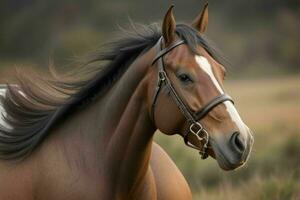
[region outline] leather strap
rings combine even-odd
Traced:
[[[231,101],[233,104],[234,102],[230,96],[226,94],[222,94],[216,97],[205,105],[202,109],[194,114],[194,117],[196,121],[198,121],[203,118],[215,107],[221,103],[227,101]]]
[[[159,49],[158,53],[155,57],[152,62],[152,65],[159,59],[169,52],[173,49],[180,45],[186,43],[182,40],[180,40],[170,46],[166,48],[161,50],[162,38],[160,38],[158,42],[158,45]]]
[[[166,86],[171,92],[171,95],[173,99],[174,99],[177,106],[180,110],[181,112],[189,122],[195,122],[193,116],[193,114],[188,110],[186,105],[185,104],[178,95],[176,91],[168,77],[166,72],[163,60],[163,56],[178,46],[185,43],[183,40],[180,40],[168,47],[162,50],[161,51],[162,45],[162,39],[161,37],[155,47],[157,49],[158,53],[155,57],[152,63],[152,65],[156,63],[157,61],[158,69],[158,79],[157,86],[155,92],[155,94],[152,101],[152,109],[151,113],[154,124],[155,122],[155,111],[156,101],[158,97],[158,95],[162,87],[162,86]]]

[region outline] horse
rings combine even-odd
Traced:
[[[79,199],[100,200],[122,200],[141,199],[162,200],[166,199],[179,200],[193,199],[187,182],[179,170],[164,150],[152,140],[157,129],[163,134],[172,135],[179,134],[186,145],[198,150],[203,160],[209,156],[215,159],[220,167],[225,170],[232,170],[244,165],[248,158],[254,141],[251,131],[242,120],[234,106],[232,98],[224,92],[223,83],[225,75],[225,68],[215,49],[208,42],[204,36],[208,23],[208,6],[206,5],[191,24],[177,24],[173,14],[173,5],[168,9],[161,25],[153,24],[125,33],[119,38],[108,44],[72,72],[64,74],[59,73],[50,65],[51,76],[40,77],[17,72],[18,83],[14,85],[8,84],[0,100],[3,110],[0,131],[0,200],[32,200],[37,199],[48,200],[75,200]]]

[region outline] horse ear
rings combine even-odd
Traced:
[[[192,23],[192,26],[201,33],[204,33],[206,31],[208,24],[208,3],[206,3],[201,13],[196,17]]]
[[[165,15],[162,26],[162,35],[164,39],[166,47],[167,46],[169,46],[175,40],[175,36],[176,22],[172,12],[173,10],[174,5],[171,5],[166,14]]]

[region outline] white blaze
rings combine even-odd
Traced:
[[[205,57],[196,55],[195,58],[196,61],[200,67],[204,72],[208,74],[215,86],[221,94],[224,94],[224,92],[216,79],[211,66],[207,59]],[[242,134],[247,132],[246,127],[246,126],[240,117],[237,111],[232,102],[228,101],[223,102],[223,103],[225,106],[228,113],[231,118],[231,119],[236,125],[239,129]]]
[[[205,71],[209,76],[213,82],[214,84],[221,94],[223,94],[224,93],[218,82],[215,77],[210,64],[206,58],[205,57],[196,55],[195,57],[196,61],[203,71]]]

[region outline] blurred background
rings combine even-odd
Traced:
[[[234,98],[238,109],[242,117],[255,134],[255,144],[250,160],[243,168],[230,172],[221,171],[213,159],[201,160],[197,152],[187,148],[179,136],[168,137],[161,134],[156,134],[156,141],[169,153],[188,181],[192,189],[195,199],[296,199],[300,199],[300,47],[300,0],[232,0],[230,1],[209,1],[209,28],[207,35],[223,53],[229,62],[225,88]],[[175,4],[175,14],[177,21],[190,23],[201,9],[205,2],[198,0],[173,1],[117,0],[110,1],[100,0],[0,0],[0,83],[4,83],[14,66],[25,67],[30,66],[40,70],[46,70],[49,63],[49,59],[53,60],[56,66],[66,66],[76,58],[81,57],[94,50],[117,35],[119,31],[118,26],[128,27],[129,19],[139,23],[148,24],[161,21],[167,8],[171,3]]]

